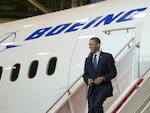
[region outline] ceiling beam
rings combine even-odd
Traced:
[[[49,10],[36,0],[26,0],[37,8],[44,13],[48,13],[52,11]]]

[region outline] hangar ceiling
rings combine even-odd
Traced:
[[[5,20],[14,19],[20,19],[33,16],[42,14],[56,11],[69,8],[72,7],[73,7],[77,6],[77,2],[76,3],[72,1],[78,1],[79,0],[0,0],[0,19],[7,19]],[[79,2],[78,5],[88,4],[87,3],[88,0],[80,0],[80,4]]]

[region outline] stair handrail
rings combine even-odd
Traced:
[[[84,75],[80,75],[76,81],[74,81],[72,85],[59,97],[51,107],[50,105],[50,108],[45,112],[48,113],[61,99],[68,93],[70,96],[70,90],[83,76]],[[126,45],[122,48],[121,49],[115,56],[114,58],[116,59],[128,45],[130,47],[129,43],[130,44],[133,40],[134,42],[134,37],[130,39]]]

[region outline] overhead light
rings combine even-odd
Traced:
[[[4,43],[0,44],[2,46],[12,45],[14,43],[12,42],[7,42],[9,43]]]
[[[90,8],[98,6],[94,4],[93,4],[88,6]]]
[[[74,22],[85,22],[89,20],[89,18],[85,18],[87,19],[81,19]]]
[[[34,25],[24,25],[26,26],[22,26],[25,28],[33,26]]]
[[[138,13],[134,15],[133,18],[141,18],[147,15],[145,14],[147,13]]]
[[[81,39],[84,39],[94,37],[94,35],[87,35],[85,36],[80,36],[77,38]]]
[[[48,54],[48,52],[41,52],[36,54],[38,56],[43,56]]]

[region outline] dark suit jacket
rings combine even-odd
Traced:
[[[111,81],[116,75],[117,73],[114,60],[111,54],[103,52],[101,52],[99,58],[97,70],[96,71],[93,65],[92,60],[93,55],[92,54],[88,57],[86,59],[84,69],[84,73],[83,77],[86,84],[88,84],[88,78],[92,78],[93,80],[97,78],[98,77],[102,76],[105,77],[105,81],[100,84],[96,85],[90,86],[88,90],[88,98],[92,93],[93,88],[94,86],[94,90],[101,91],[103,91],[107,98],[108,97],[109,97],[113,95],[113,89]]]

